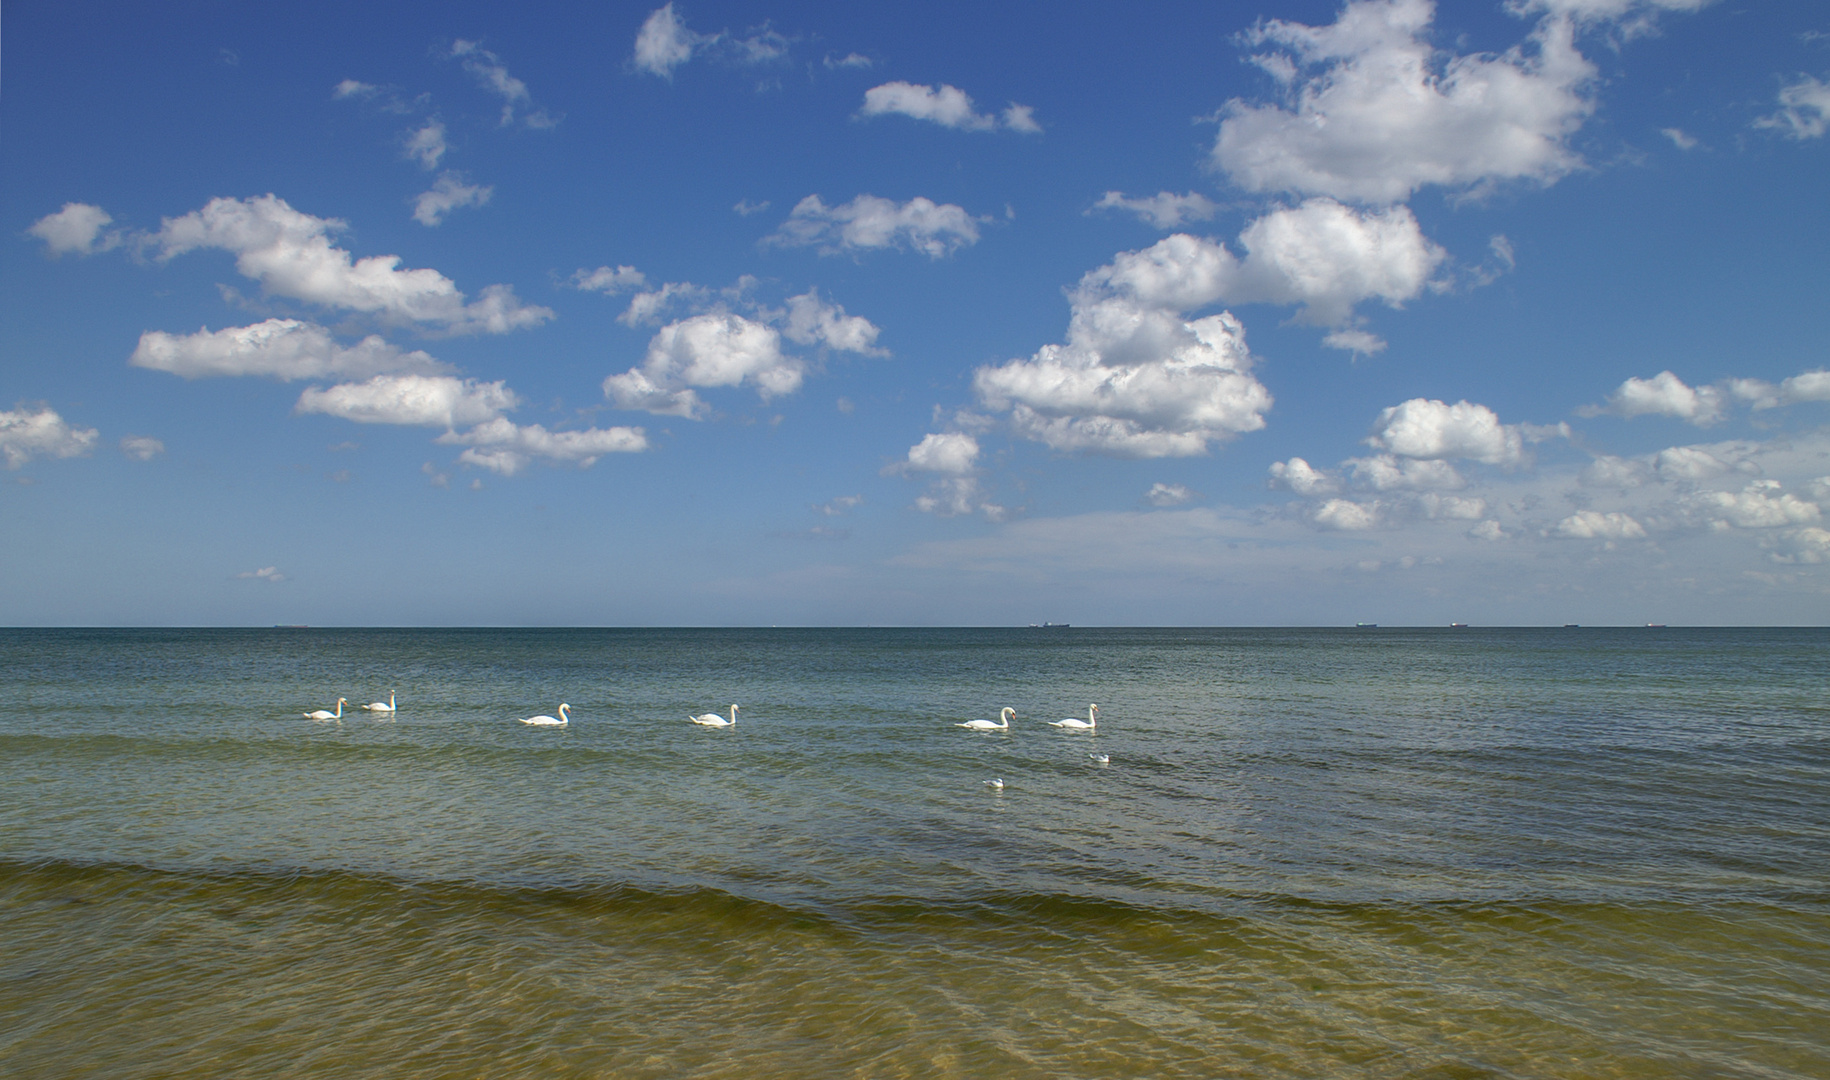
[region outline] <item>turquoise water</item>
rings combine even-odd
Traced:
[[[0,1073],[40,1076],[1384,1076],[1830,1076],[1830,632],[1815,630],[1074,630],[536,630],[0,631]],[[316,723],[301,713],[394,692],[400,712]],[[974,733],[953,726],[1010,705],[1018,714],[1009,732]],[[742,705],[735,728],[700,729],[686,717]],[[1095,734],[1048,726],[1100,703]],[[514,722],[571,704],[563,730]]]

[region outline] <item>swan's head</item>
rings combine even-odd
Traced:
[[[564,717],[569,709],[569,704],[563,702],[559,707],[559,714]]]
[[[340,697],[337,701],[338,706],[339,705],[348,703],[348,699]]]
[[[1016,717],[1014,708],[1010,707],[1004,707],[999,714],[1002,722],[1007,723]]]

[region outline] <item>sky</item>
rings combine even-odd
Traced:
[[[1240,625],[1825,624],[1830,619],[1830,8],[1808,0],[1371,0],[1243,4],[825,5],[790,3],[8,3],[0,61],[0,625]]]

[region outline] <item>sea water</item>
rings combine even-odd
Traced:
[[[1830,631],[1680,629],[1047,630],[0,630],[0,1074],[25,1077],[1830,1077]],[[314,722],[303,713],[394,693],[399,711]],[[572,723],[542,730],[516,722],[564,703]],[[1009,731],[973,732],[954,725],[1016,709]],[[739,722],[722,730],[687,722],[735,703]],[[1050,726],[1099,703],[1093,733]]]

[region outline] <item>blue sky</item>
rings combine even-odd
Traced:
[[[1619,0],[1445,4],[1386,2],[1241,5],[927,5],[9,4],[0,67],[0,624],[1234,624],[1825,623],[1830,602],[1830,17],[1821,4]]]

